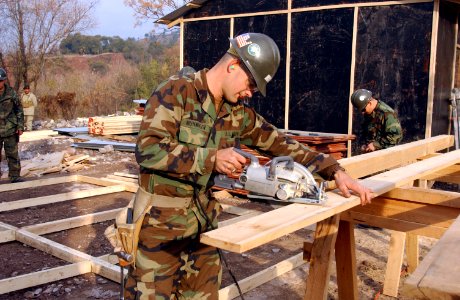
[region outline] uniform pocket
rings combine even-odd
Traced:
[[[147,238],[147,236],[151,236],[157,239],[167,241],[181,239],[184,235],[187,229],[187,209],[181,208],[168,208],[152,207],[148,216],[144,221],[145,228],[141,229],[141,234],[145,234]]]
[[[188,119],[183,119],[180,126],[179,137],[178,136],[179,141],[183,143],[190,144],[198,146],[204,146],[209,136],[210,131],[210,127],[197,121]]]

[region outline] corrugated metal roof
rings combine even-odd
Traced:
[[[167,15],[164,16],[156,21],[154,22],[157,23],[165,24],[167,25],[175,21],[185,15],[191,10],[201,7],[205,2],[210,1],[208,0],[192,0],[183,6],[172,12]]]

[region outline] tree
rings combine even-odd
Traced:
[[[155,20],[159,19],[168,13],[179,8],[184,5],[190,1],[182,0],[124,0],[125,5],[131,7],[134,11],[134,16],[137,17],[138,23],[141,23],[147,21]]]
[[[57,51],[61,41],[71,34],[89,29],[95,25],[90,14],[91,9],[96,5],[99,0],[1,0],[0,5],[0,17],[2,21],[2,34],[0,38],[0,53],[5,54],[9,72],[13,74],[15,90],[18,90],[22,82],[36,84],[41,75],[46,55]]]

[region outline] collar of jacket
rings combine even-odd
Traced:
[[[240,106],[240,104],[236,105],[232,105],[228,103],[224,98],[223,103],[220,110],[218,114],[217,114],[215,105],[209,92],[208,87],[206,75],[208,69],[203,69],[192,75],[191,75],[194,80],[194,85],[198,95],[199,100],[202,104],[202,109],[214,119],[218,117],[222,117],[231,113],[235,109]]]

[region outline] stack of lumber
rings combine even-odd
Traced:
[[[81,154],[72,156],[64,151],[62,152],[57,152],[38,156],[30,160],[25,160],[21,161],[21,176],[25,177],[30,176],[39,176],[45,174],[59,172],[75,172],[81,170],[86,166],[82,163],[89,158],[89,155],[85,155]]]
[[[141,122],[142,120],[142,116],[136,115],[126,116],[102,117],[90,117],[88,121],[88,134],[101,135],[126,134],[131,134],[139,132]]]

